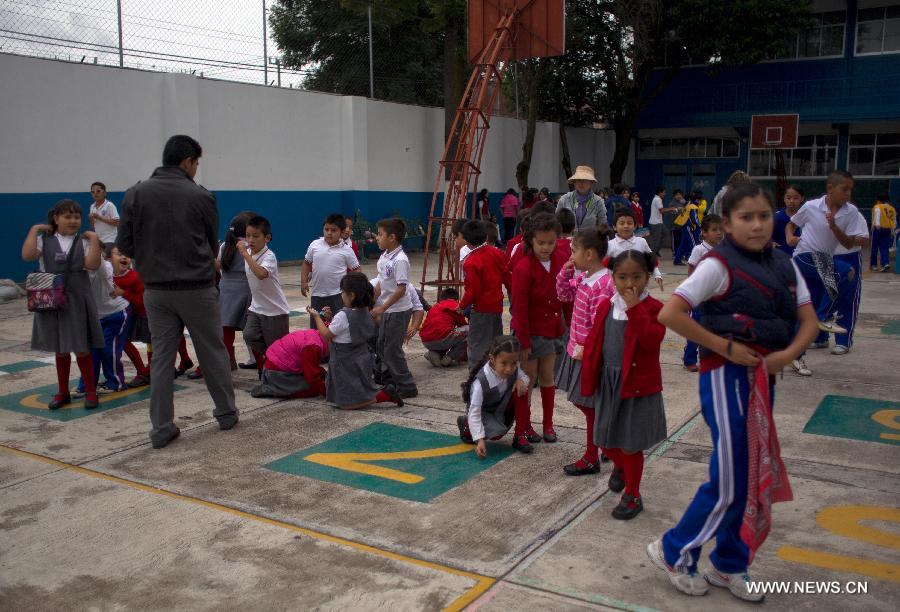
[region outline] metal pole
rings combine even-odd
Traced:
[[[368,23],[369,45],[369,56],[370,90],[370,98],[374,99],[374,85],[373,62],[373,51],[372,28],[372,13],[371,2],[368,7]]]
[[[262,0],[263,18],[263,48],[264,56],[263,60],[264,68],[264,85],[268,85],[268,66],[267,43],[267,35],[266,12],[266,4],[265,0]]]
[[[279,89],[281,86],[281,62],[280,57],[276,58],[277,78],[277,82]]]
[[[122,5],[121,0],[117,0],[118,31],[118,42],[119,62],[119,66],[122,67],[124,66],[123,48],[123,38],[122,15]]]

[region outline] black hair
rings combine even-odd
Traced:
[[[51,227],[51,235],[56,233],[58,231],[58,227],[55,221],[55,216],[67,213],[76,213],[82,216],[82,210],[79,204],[75,201],[71,199],[62,199],[55,204],[53,208],[48,211],[48,223]]]
[[[683,195],[683,190],[679,189],[675,189],[673,192],[673,197],[676,195],[680,194]]]
[[[323,226],[327,224],[337,226],[341,230],[345,229],[346,225],[345,216],[340,213],[332,213],[327,216],[323,222]]]
[[[257,215],[248,219],[245,226],[248,228],[252,227],[256,229],[265,236],[271,236],[272,234],[270,221],[263,216]]]
[[[801,197],[805,197],[805,194],[803,190],[799,185],[795,184],[791,184],[785,189],[785,193],[788,190],[792,190],[797,192]]]
[[[634,223],[637,224],[637,217],[635,211],[629,208],[622,207],[616,211],[614,218],[614,226],[618,221],[621,217],[627,217],[631,218]]]
[[[451,235],[455,237],[462,233],[462,229],[466,224],[469,220],[465,218],[461,218],[454,221],[451,227]]]
[[[629,190],[629,185],[622,183],[620,183],[615,185],[613,189],[615,194],[620,195],[624,195],[625,192]]]
[[[666,190],[667,189],[663,186],[657,186],[655,190],[656,195],[658,195],[665,192]]]
[[[356,271],[348,273],[341,278],[340,285],[341,291],[353,295],[353,299],[350,306],[352,308],[364,308],[371,309],[375,304],[374,290],[367,277],[364,273]]]
[[[517,196],[518,194],[514,188],[509,188],[506,192],[506,194],[511,195],[515,195]]]
[[[402,218],[396,217],[383,219],[377,222],[377,228],[383,229],[386,235],[394,235],[398,243],[402,243],[406,236],[406,223]]]
[[[607,264],[607,268],[614,273],[617,267],[626,261],[630,260],[638,262],[647,274],[651,275],[657,264],[657,259],[654,254],[633,249],[629,249],[621,252],[617,255],[609,260]]]
[[[467,406],[471,399],[471,387],[473,382],[478,374],[487,362],[493,357],[505,352],[518,354],[522,348],[519,341],[515,336],[501,335],[494,338],[490,348],[481,359],[478,365],[471,370],[466,381],[461,386],[463,399]]]
[[[99,186],[102,190],[107,191],[107,188],[105,184],[99,181],[95,181],[90,185],[91,190],[92,190],[94,186]]]
[[[573,239],[573,243],[577,244],[580,248],[587,250],[594,250],[597,254],[600,262],[604,259],[608,251],[609,227],[604,223],[599,226],[584,229],[578,232]]]
[[[852,174],[846,170],[837,169],[830,171],[825,184],[832,186],[836,186],[845,181],[853,181],[854,179]]]
[[[115,243],[104,243],[102,246],[102,254],[106,259],[110,259],[112,256],[112,252],[115,247]]]
[[[535,202],[537,198],[538,191],[533,188],[528,188],[524,190],[523,201],[524,204],[529,204]]]
[[[549,188],[547,187],[542,187],[539,192],[539,193],[543,193],[549,197],[550,193]]]
[[[184,159],[199,159],[202,155],[202,149],[198,141],[191,137],[186,135],[176,135],[169,138],[164,147],[162,162],[164,166],[179,166]]]
[[[451,300],[459,300],[460,296],[458,290],[452,287],[442,289],[438,297],[438,301]]]
[[[487,236],[485,224],[479,220],[470,220],[463,225],[461,232],[464,239],[470,244],[477,247],[485,243]]]
[[[489,192],[487,188],[484,188],[479,191],[479,200],[482,200],[487,199]]]
[[[883,193],[879,195],[878,195],[876,199],[878,201],[884,203],[890,203],[891,199],[889,194],[887,193]]]
[[[499,232],[497,227],[495,223],[484,223],[486,235],[486,241],[491,244],[495,244],[499,239]]]
[[[764,198],[774,212],[774,206],[772,198],[769,192],[756,183],[751,182],[749,183],[741,183],[728,189],[723,196],[722,201],[722,216],[726,218],[730,218],[731,214],[742,200],[746,198],[754,198],[760,196]]]
[[[574,212],[570,209],[566,208],[562,208],[556,212],[556,217],[560,224],[561,230],[564,235],[572,234],[576,227],[576,218]]]
[[[544,213],[555,214],[556,208],[554,204],[548,201],[543,201],[539,202],[536,202],[530,210],[532,215],[540,214]]]
[[[716,224],[721,225],[722,219],[719,215],[712,213],[705,215],[701,222],[701,231],[708,231],[711,225]]]
[[[523,233],[523,246],[527,252],[532,252],[532,244],[535,233],[543,231],[554,231],[559,236],[561,232],[560,224],[555,215],[547,213],[531,214],[528,220],[527,227]]]
[[[220,260],[220,264],[223,271],[229,271],[237,249],[237,240],[246,238],[246,229],[249,219],[257,217],[259,215],[252,211],[242,211],[235,216],[230,222],[225,237]],[[238,264],[243,268],[243,261]]]

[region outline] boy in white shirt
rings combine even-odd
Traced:
[[[94,201],[91,205],[89,213],[89,218],[92,226],[98,237],[103,245],[115,243],[117,236],[117,230],[119,222],[119,214],[114,204],[106,199],[106,186],[101,182],[94,182],[91,186],[91,194]]]
[[[397,218],[391,218],[378,221],[376,240],[383,252],[378,261],[378,281],[375,288],[376,304],[371,313],[380,323],[376,351],[381,363],[383,383],[389,376],[401,398],[417,397],[417,386],[408,367],[403,349],[403,345],[412,315],[412,306],[407,293],[407,287],[410,283],[410,266],[408,258],[402,248],[402,241],[406,235],[406,226],[404,220]]]
[[[289,317],[290,309],[279,278],[277,259],[274,253],[267,246],[272,238],[270,222],[265,217],[255,216],[248,221],[246,231],[246,239],[238,242],[239,250],[245,261],[245,270],[252,297],[246,323],[243,330],[243,338],[254,353],[258,372],[262,371],[265,361],[264,356],[267,348],[277,340],[289,333]]]
[[[311,307],[319,312],[328,306],[335,314],[343,308],[340,286],[341,279],[349,272],[358,271],[360,267],[359,262],[350,245],[342,239],[342,234],[346,227],[346,221],[343,215],[335,213],[327,216],[323,224],[323,237],[315,240],[309,246],[301,269],[301,293],[305,298],[309,293],[309,285],[312,281]],[[310,316],[310,329],[316,329],[315,321]]]
[[[636,214],[629,208],[621,208],[616,212],[614,228],[616,232],[616,236],[608,242],[607,256],[610,260],[625,250],[635,250],[647,253],[654,253],[645,239],[634,235],[636,224]],[[661,291],[664,287],[662,275],[657,263],[652,273]]]

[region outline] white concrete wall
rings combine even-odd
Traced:
[[[0,194],[86,191],[91,180],[103,180],[111,191],[122,191],[159,165],[163,143],[173,133],[186,133],[198,138],[205,150],[198,180],[212,190],[432,191],[443,146],[443,110],[355,98],[202,79],[185,75],[145,72],[0,54],[0,115],[4,132],[0,144]],[[494,117],[483,157],[479,185],[497,193],[515,185],[515,172],[525,134],[524,121]],[[560,191],[565,189],[557,124],[539,123],[529,183]],[[593,165],[602,184],[607,182],[614,141],[613,133],[587,129],[569,129],[568,136],[573,164]]]

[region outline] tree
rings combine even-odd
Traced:
[[[809,3],[803,0],[733,0],[729,2],[711,2],[707,0],[601,0],[604,15],[591,26],[597,27],[602,52],[595,55],[599,60],[598,69],[602,76],[604,99],[603,111],[613,126],[616,136],[616,150],[610,166],[611,183],[620,182],[629,158],[631,142],[640,113],[672,80],[684,64],[707,63],[711,71],[721,66],[754,64],[783,50],[784,42],[809,23]],[[656,67],[664,67],[661,74],[653,75]]]

